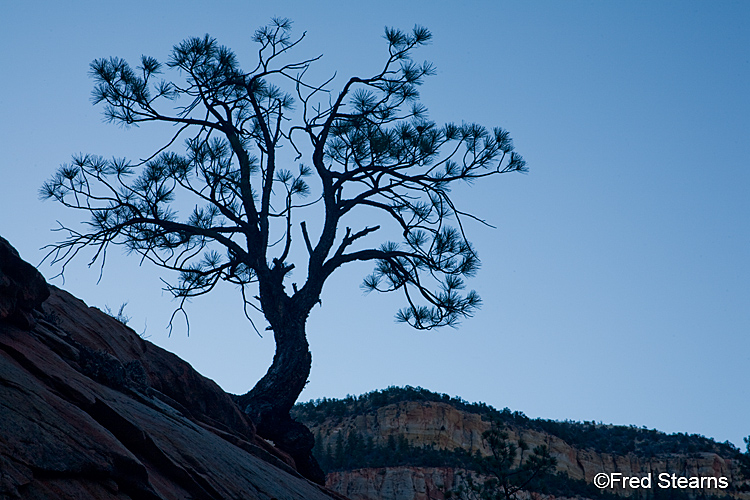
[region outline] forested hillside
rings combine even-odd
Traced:
[[[493,425],[506,430],[511,441],[524,444],[531,449],[537,445],[547,446],[557,463],[554,472],[535,485],[534,491],[546,495],[603,498],[632,493],[627,491],[599,490],[592,485],[592,478],[596,473],[610,470],[636,474],[657,471],[683,474],[723,474],[731,478],[729,489],[714,491],[652,491],[657,494],[669,493],[669,498],[689,498],[731,495],[737,498],[750,498],[747,479],[750,468],[750,456],[729,442],[721,443],[700,435],[683,433],[667,434],[658,430],[629,426],[618,426],[601,423],[531,419],[519,411],[499,410],[483,403],[471,403],[459,398],[408,386],[403,388],[394,387],[342,399],[324,399],[297,404],[293,415],[311,428],[316,437],[315,454],[329,477],[329,486],[350,497],[364,499],[384,494],[379,490],[358,491],[366,481],[382,485],[384,478],[370,479],[376,470],[382,476],[388,471],[400,470],[408,490],[416,475],[432,477],[432,491],[428,493],[411,492],[392,497],[402,499],[437,499],[460,486],[460,482],[471,473],[482,470],[482,458],[492,454],[482,435]]]

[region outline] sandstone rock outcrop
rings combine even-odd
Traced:
[[[450,404],[431,401],[402,401],[346,416],[332,416],[321,421],[307,423],[320,440],[320,449],[336,450],[337,443],[347,443],[351,433],[356,433],[359,441],[367,440],[375,445],[384,446],[394,438],[405,439],[411,446],[448,450],[460,449],[487,456],[490,452],[481,435],[490,427],[490,423],[478,414],[461,410]],[[557,472],[591,486],[595,475],[601,472],[619,472],[626,476],[642,476],[651,472],[654,477],[663,472],[674,473],[680,476],[726,477],[732,489],[712,489],[685,492],[690,496],[711,495],[750,499],[750,483],[742,475],[737,457],[701,449],[691,453],[661,453],[645,456],[632,453],[619,454],[598,452],[593,449],[573,446],[556,435],[529,427],[509,425],[507,429],[512,442],[522,438],[532,450],[537,445],[546,445],[557,460]],[[458,470],[446,467],[433,467],[396,466],[380,468],[364,468],[328,473],[326,486],[354,500],[443,500],[445,492],[456,488],[462,477]],[[625,491],[619,489],[608,491],[627,496],[641,493],[633,490]],[[667,489],[658,493],[670,493]]]
[[[34,267],[21,259],[17,251],[4,238],[0,237],[0,320],[9,321],[24,329],[34,326],[33,311],[40,308],[41,304],[47,299],[50,293],[44,278]]]
[[[0,499],[143,499],[147,500],[294,499],[320,500],[341,497],[300,477],[291,460],[255,435],[253,426],[230,399],[215,383],[199,374],[178,357],[146,341],[114,319],[57,288],[48,286],[32,266],[22,261],[6,240],[0,240]]]
[[[454,469],[445,467],[438,468],[416,467],[389,467],[374,469],[362,469],[351,471],[332,472],[328,475],[327,486],[353,500],[399,500],[407,498],[415,500],[444,500],[446,492],[454,488],[460,479]]]

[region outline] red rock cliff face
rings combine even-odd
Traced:
[[[361,469],[353,471],[335,472],[328,474],[326,486],[354,500],[400,500],[404,499],[417,500],[444,500],[446,492],[456,487],[460,478],[452,468],[389,467],[376,469]]]
[[[8,243],[0,237],[0,499],[143,499],[147,500],[294,499],[320,500],[341,497],[303,479],[294,469],[292,461],[255,436],[253,426],[215,383],[197,373],[186,362],[146,341],[115,320],[61,290],[47,286],[33,267],[22,261]]]
[[[385,445],[389,436],[403,435],[410,444],[418,447],[427,446],[445,450],[461,449],[486,455],[490,453],[482,438],[482,434],[491,425],[477,414],[461,411],[446,403],[434,402],[401,402],[382,407],[368,413],[342,418],[330,418],[310,428],[322,441],[322,450],[328,445],[334,449],[340,434],[345,443],[350,432],[357,432],[363,438],[371,437],[374,444]],[[715,453],[696,453],[689,455],[662,455],[654,457],[641,457],[633,454],[616,455],[575,448],[556,436],[534,430],[509,427],[509,436],[514,441],[521,437],[533,448],[538,445],[547,445],[557,461],[557,471],[591,484],[595,475],[601,472],[619,472],[627,476],[642,476],[650,472],[655,476],[662,471],[679,475],[726,477],[731,485],[738,487],[748,483],[741,475],[738,462],[734,458],[720,456]],[[328,474],[327,487],[356,500],[443,500],[445,492],[456,487],[461,476],[449,468],[391,467],[380,469],[362,469]],[[717,489],[700,491],[710,495],[750,499],[750,494]],[[634,490],[629,490],[618,494],[631,494]]]

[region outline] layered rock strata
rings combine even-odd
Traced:
[[[387,446],[392,438],[404,439],[412,446],[451,451],[458,449],[487,456],[491,453],[481,436],[491,425],[478,414],[462,411],[447,403],[404,401],[346,417],[331,416],[320,423],[306,422],[321,441],[320,449],[335,449],[338,443],[347,442],[351,433],[357,433],[359,441],[369,440],[376,446]],[[739,461],[734,457],[722,456],[713,452],[698,452],[687,454],[660,454],[653,456],[640,456],[632,453],[620,455],[576,448],[557,436],[537,430],[510,425],[507,430],[512,441],[523,439],[531,449],[539,445],[549,446],[551,455],[557,459],[557,472],[590,485],[598,472],[618,472],[625,476],[643,476],[649,473],[655,478],[662,472],[688,477],[726,477],[732,488],[726,490],[717,488],[683,492],[692,496],[711,495],[750,499],[748,482],[741,473]],[[354,500],[442,500],[445,493],[457,487],[465,472],[443,467],[404,467],[370,468],[328,473],[327,482],[328,487]],[[634,490],[610,489],[609,492],[624,496],[637,495],[645,492]]]
[[[42,277],[4,240],[0,240],[0,498],[7,499],[177,500],[272,499],[320,500],[340,497],[300,477],[289,458],[255,435],[253,426],[217,384],[194,371],[186,361],[144,340],[121,323],[63,291],[46,285]]]

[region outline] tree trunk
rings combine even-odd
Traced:
[[[273,442],[278,448],[292,456],[300,473],[307,478],[320,484],[326,483],[324,473],[312,455],[314,436],[305,426],[290,417],[290,412],[307,382],[310,372],[312,359],[305,333],[305,325],[306,315],[288,315],[274,326],[274,336],[276,344],[276,350],[271,367],[250,392],[236,398],[237,403],[256,425],[258,435]]]

